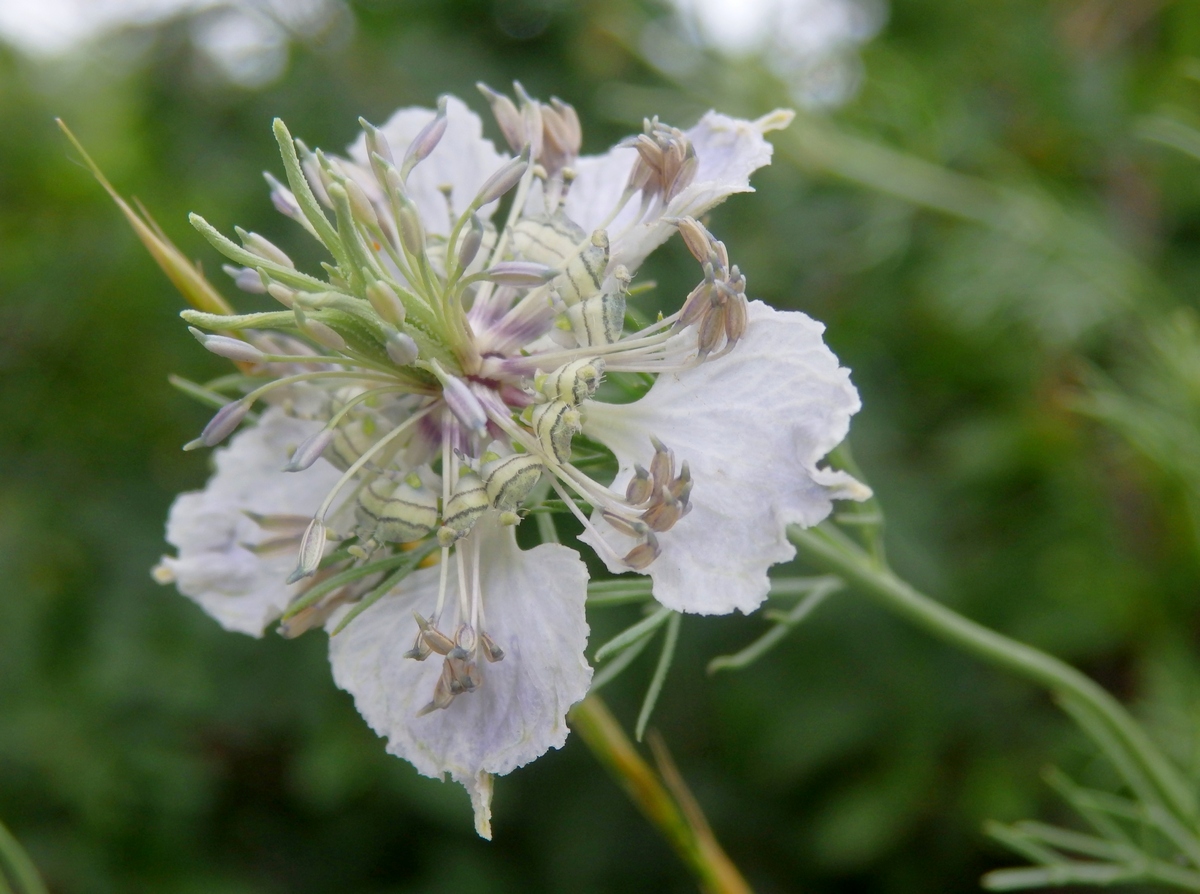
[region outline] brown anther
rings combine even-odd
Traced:
[[[414,616],[420,630],[420,635],[431,649],[442,655],[447,655],[455,646],[455,642],[448,637],[420,615],[414,611]]]
[[[710,281],[705,281],[697,285],[687,297],[675,326],[676,329],[683,329],[700,321],[710,310],[715,302],[715,284]]]
[[[717,347],[725,333],[727,312],[725,306],[713,306],[700,323],[697,339],[698,351],[697,358],[704,361]]]
[[[673,480],[675,476],[674,453],[655,437],[651,435],[651,442],[655,449],[655,454],[651,461],[650,468],[650,474],[653,480],[653,492],[656,494]]]
[[[668,488],[671,495],[673,497],[686,507],[693,485],[693,483],[688,462],[686,460],[682,463],[680,475],[672,481]]]
[[[478,83],[477,87],[490,104],[492,112],[505,138],[513,152],[521,152],[526,142],[524,131],[524,122],[521,114],[514,103],[505,95],[493,90],[483,83]]]
[[[464,692],[473,692],[481,685],[482,679],[476,664],[472,660],[459,658],[452,656],[446,657],[446,664],[449,668],[453,678],[451,682],[451,690],[457,694]]]
[[[442,671],[434,688],[432,700],[419,711],[417,716],[423,716],[437,710],[447,708],[461,690],[461,686],[456,682],[449,661],[445,660],[443,664]]]
[[[649,472],[640,465],[634,464],[634,474],[626,487],[626,498],[629,503],[636,506],[646,503],[653,494],[653,482]]]
[[[725,335],[727,342],[725,352],[731,349],[744,335],[748,326],[748,317],[746,300],[744,295],[740,294],[727,303],[725,314]]]
[[[661,551],[656,538],[648,531],[644,542],[635,547],[627,553],[623,560],[628,567],[635,571],[645,570],[659,555]]]
[[[646,525],[639,521],[629,519],[608,510],[602,510],[601,517],[612,527],[620,533],[633,538],[640,538],[645,536],[649,530]]]
[[[641,517],[642,522],[654,531],[661,533],[670,530],[683,515],[685,506],[672,495],[669,489],[663,489],[656,497],[650,507]]]
[[[626,191],[631,192],[641,190],[650,198],[661,196],[664,203],[668,203],[693,181],[698,167],[698,160],[691,142],[682,131],[662,124],[655,118],[644,122],[644,133],[623,144],[637,149],[639,158],[631,172]]]
[[[676,220],[676,225],[686,246],[695,259],[702,264],[708,261],[714,239],[707,229],[692,217],[684,217]]]
[[[421,633],[419,632],[416,637],[413,647],[404,653],[404,657],[419,661],[424,661],[432,653],[432,649]]]
[[[493,663],[501,661],[505,656],[504,650],[497,645],[487,633],[480,633],[480,645],[483,653],[488,662]]]

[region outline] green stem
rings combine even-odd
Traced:
[[[1102,722],[1112,733],[1150,785],[1155,798],[1190,829],[1195,827],[1196,805],[1191,789],[1119,702],[1094,681],[1061,660],[991,630],[964,617],[917,591],[878,563],[848,537],[827,526],[805,530],[791,528],[790,539],[811,562],[844,578],[848,583],[935,636],[997,666],[1013,672],[1052,691],[1059,699],[1069,700]]]
[[[49,894],[33,862],[17,840],[1,822],[0,825],[0,891],[12,890],[16,894]],[[7,879],[12,880],[16,887],[10,888]]]
[[[709,894],[752,894],[751,888],[716,840],[690,794],[682,791],[673,794],[670,785],[642,758],[599,696],[591,695],[573,707],[568,716],[571,726],[618,782],[645,817],[658,828],[699,882],[701,889]],[[676,789],[682,784],[676,780]]]

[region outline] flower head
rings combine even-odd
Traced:
[[[184,314],[205,347],[242,365],[230,399],[192,446],[213,446],[246,425],[217,456],[217,473],[203,492],[182,495],[172,509],[167,537],[180,551],[156,570],[230,628],[258,635],[278,618],[287,637],[321,625],[330,630],[334,676],[392,750],[432,777],[449,774],[469,789],[480,834],[489,835],[491,781],[564,742],[566,710],[587,693],[586,569],[575,551],[555,543],[519,550],[513,528],[547,500],[578,518],[587,541],[611,570],[649,573],[659,602],[685,612],[751,611],[766,597],[768,566],[791,557],[785,525],[815,523],[829,513],[831,499],[867,495],[857,481],[817,465],[844,436],[859,399],[812,319],[747,300],[745,275],[697,218],[733,192],[749,190],[749,175],[771,158],[764,134],[790,120],[782,111],[752,122],[710,113],[688,132],[650,120],[642,133],[598,157],[579,157],[581,133],[575,110],[558,99],[542,105],[516,86],[517,101],[483,88],[513,156],[499,154],[466,104],[447,96],[435,110],[403,109],[381,128],[368,124],[345,158],[310,151],[275,122],[288,184],[268,176],[275,207],[307,230],[332,256],[321,279],[302,271],[264,236],[238,231],[240,246],[195,217],[195,224],[236,266],[228,268],[239,287],[273,296],[281,310],[245,315]],[[633,325],[637,268],[651,251],[678,231],[699,265],[700,282],[669,317]]]

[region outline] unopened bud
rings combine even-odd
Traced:
[[[400,169],[401,177],[406,180],[409,174],[414,167],[429,156],[439,143],[446,132],[448,122],[446,113],[447,105],[447,98],[443,96],[438,99],[437,114],[417,135],[407,149]]]
[[[472,215],[466,232],[462,237],[459,245],[458,256],[459,269],[466,269],[475,258],[482,244],[484,230],[482,224],[476,215]]]
[[[394,165],[394,158],[389,144],[383,132],[360,116],[359,122],[364,131],[368,156],[377,155],[390,165]]]
[[[262,294],[266,292],[266,288],[258,271],[248,267],[238,267],[226,264],[221,269],[233,279],[235,286],[242,291],[253,294]]]
[[[493,174],[485,183],[473,202],[473,207],[478,208],[497,200],[518,184],[528,168],[530,161],[527,153],[523,153],[519,156],[509,161]]]
[[[397,213],[401,242],[406,252],[413,257],[418,257],[425,253],[425,233],[419,214],[414,204],[402,194]]]
[[[308,336],[323,346],[334,351],[343,351],[347,346],[344,338],[331,327],[319,320],[305,320],[300,328]]]
[[[253,345],[243,340],[226,336],[216,335],[205,333],[194,327],[188,327],[192,335],[209,351],[219,356],[236,361],[255,363],[262,362],[265,358],[263,352]]]
[[[443,396],[449,409],[464,427],[471,431],[481,433],[486,429],[488,418],[480,401],[462,380],[445,372],[435,359],[430,361],[432,370],[443,386]]]
[[[385,345],[386,352],[391,360],[398,366],[409,366],[420,356],[418,346],[412,337],[399,331],[394,331],[388,335]]]
[[[264,237],[256,233],[243,231],[240,227],[234,229],[248,251],[266,260],[291,269],[295,269],[295,265],[288,255]]]
[[[248,413],[251,407],[251,403],[243,400],[229,402],[217,412],[206,426],[202,432],[200,438],[185,445],[185,450],[195,449],[202,446],[212,447],[220,443],[233,432],[237,429]]]
[[[278,283],[270,283],[266,288],[267,293],[285,307],[290,309],[294,306],[297,294],[295,290],[289,288]]]
[[[376,312],[385,321],[395,326],[402,325],[406,317],[406,308],[393,288],[385,282],[376,280],[367,285],[366,294],[369,301]]]
[[[292,584],[314,574],[319,567],[324,551],[326,540],[326,527],[320,519],[314,518],[309,524],[302,538],[298,558],[297,566],[285,583]]]
[[[542,285],[555,279],[559,274],[560,270],[530,261],[503,261],[484,271],[479,276],[496,284],[520,287],[532,287]]]
[[[364,226],[373,231],[380,228],[379,218],[372,203],[360,185],[352,179],[347,178],[342,185],[345,189],[353,216]]]
[[[303,213],[292,191],[269,172],[264,172],[264,176],[271,190],[271,200],[277,211],[291,219],[299,221],[303,219]]]
[[[519,152],[525,144],[523,119],[515,104],[505,95],[493,90],[481,81],[477,87],[490,104],[493,115],[512,151]]]
[[[305,470],[311,467],[333,441],[337,432],[333,429],[325,428],[312,435],[299,445],[287,464],[282,469],[286,472],[296,472]]]

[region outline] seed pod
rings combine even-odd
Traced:
[[[419,540],[431,532],[437,523],[437,499],[431,492],[425,489],[416,489],[405,483],[398,484],[384,477],[378,477],[361,491],[354,511],[362,540],[372,538],[380,542],[407,543]]]
[[[578,411],[564,401],[557,400],[533,406],[531,420],[534,431],[543,449],[550,453],[561,463],[569,462],[571,454],[571,442],[574,434],[581,430],[581,417]]]
[[[444,547],[467,535],[484,511],[492,505],[482,479],[473,471],[465,471],[459,478],[452,493],[443,510],[443,526],[438,533],[439,543]]]
[[[536,457],[530,454],[512,454],[486,464],[482,467],[481,472],[489,499],[494,507],[502,511],[514,512],[540,479],[544,469],[543,463]]]
[[[579,358],[548,374],[540,375],[535,381],[535,388],[549,400],[559,400],[575,406],[592,397],[600,382],[605,366],[603,358]]]

